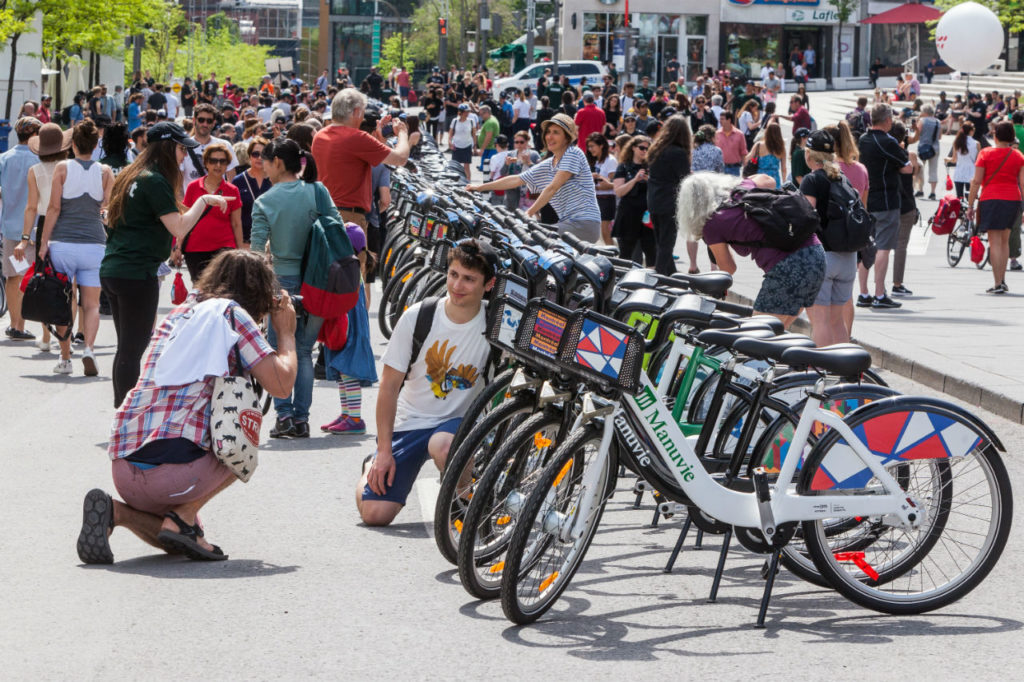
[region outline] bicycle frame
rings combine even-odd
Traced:
[[[853,433],[840,416],[821,408],[820,396],[825,386],[824,378],[819,380],[804,407],[789,450],[790,455],[784,460],[770,499],[759,503],[757,494],[732,490],[721,485],[706,471],[692,446],[672,419],[670,411],[657,396],[655,386],[643,374],[640,391],[634,396],[622,396],[603,426],[606,432],[614,427],[614,417],[622,410],[630,411],[652,442],[660,445],[656,450],[682,490],[701,510],[718,520],[733,526],[762,529],[769,542],[776,534],[778,524],[844,517],[894,516],[903,527],[916,527],[925,521],[925,507],[908,497],[891,474],[882,466],[879,459]],[[849,450],[879,481],[881,490],[871,495],[799,495],[793,482],[800,456],[795,455],[804,451],[812,426],[816,421],[836,430],[849,446]],[[580,508],[575,513],[572,534],[579,537],[586,526],[575,521],[589,518],[590,511],[597,502],[595,494],[582,496]],[[587,490],[594,491],[602,468],[596,462],[584,473],[583,484]],[[608,457],[605,434],[599,456]]]

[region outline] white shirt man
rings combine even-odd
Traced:
[[[180,103],[176,95],[172,91],[168,90],[164,92],[166,99],[165,108],[168,120],[173,121],[176,119],[180,105]]]

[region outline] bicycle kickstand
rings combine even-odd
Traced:
[[[704,533],[702,529],[698,528],[694,546],[693,549],[695,550],[699,550],[703,549],[703,545],[702,545]]]
[[[707,601],[714,604],[717,600],[717,595],[724,569],[730,545],[733,532],[731,525],[725,532],[723,536],[723,542],[711,590]]]
[[[688,513],[687,517],[683,525],[678,538],[671,553],[668,561],[664,569],[663,569],[665,573],[671,573],[686,538],[692,522]]]
[[[767,577],[755,627],[758,628],[764,628],[766,615],[771,596],[776,574],[777,574],[781,551],[781,547],[774,547],[770,555],[769,562],[769,572]]]

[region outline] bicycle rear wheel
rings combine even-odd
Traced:
[[[842,520],[848,528],[839,533],[829,531],[835,520],[805,522],[802,528],[807,550],[821,574],[845,597],[864,607],[890,614],[915,614],[937,609],[956,601],[978,586],[996,564],[1008,537],[1012,515],[1012,498],[1007,471],[992,441],[955,408],[944,409],[939,401],[899,400],[893,405],[851,416],[849,424],[858,437],[873,440],[872,451],[880,451],[878,438],[895,431],[901,441],[892,445],[887,467],[924,516],[917,528],[903,528],[887,517]],[[834,471],[851,471],[848,444],[831,432],[809,456],[801,476],[800,487],[802,494],[848,492],[854,496],[878,491],[877,480],[859,481],[859,474],[837,481]]]
[[[616,451],[614,445],[605,453],[600,452],[603,424],[593,422],[573,433],[557,451],[542,473],[521,514],[506,557],[505,574],[501,584],[501,597],[504,614],[513,622],[521,625],[533,622],[551,608],[566,588],[582,562],[595,534],[608,498],[614,489],[617,467]],[[582,484],[585,471],[592,466],[602,467],[597,490],[587,490]],[[575,515],[586,496],[592,497],[593,507],[585,520]],[[580,530],[577,537],[573,537],[573,529]]]

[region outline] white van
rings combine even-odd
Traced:
[[[586,77],[588,85],[597,86],[603,85],[603,76],[607,73],[607,69],[598,61],[559,61],[559,74],[568,76],[571,85],[578,86],[582,78]],[[522,90],[525,86],[535,90],[538,80],[544,73],[545,69],[553,68],[553,62],[539,62],[527,67],[521,71],[507,78],[495,80],[493,84],[493,92],[502,94],[509,90]]]

